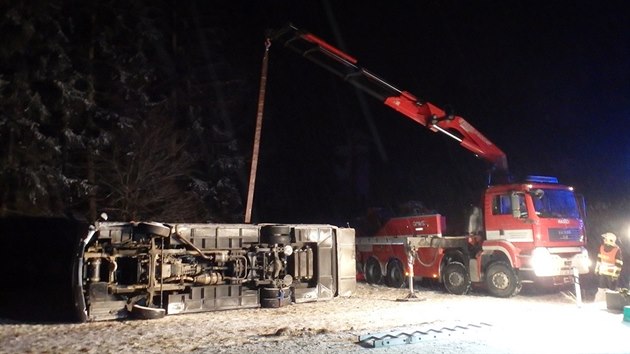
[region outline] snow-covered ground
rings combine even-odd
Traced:
[[[524,294],[508,299],[494,298],[479,292],[464,296],[449,295],[439,291],[417,288],[415,292],[421,301],[399,301],[409,294],[409,289],[395,289],[358,283],[356,292],[352,296],[324,302],[297,304],[278,309],[249,309],[171,316],[159,320],[139,321],[114,321],[78,324],[35,324],[19,323],[7,320],[0,321],[0,353],[45,353],[117,353],[122,352],[172,353],[177,352],[215,353],[398,353],[418,352],[454,354],[471,353],[630,353],[630,323],[623,321],[623,314],[607,311],[604,302],[585,303],[579,308],[569,293]],[[370,347],[373,341],[359,342],[359,336],[400,332],[421,334],[417,343],[375,348]]]

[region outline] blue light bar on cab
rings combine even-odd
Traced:
[[[559,182],[558,181],[557,177],[547,176],[533,176],[531,175],[526,177],[526,181],[528,182],[541,183],[551,183],[556,184]]]

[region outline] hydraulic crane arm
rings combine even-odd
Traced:
[[[496,169],[507,172],[507,159],[505,153],[495,145],[476,129],[461,117],[447,113],[431,103],[422,101],[410,93],[400,90],[367,70],[356,65],[358,60],[347,54],[316,36],[308,32],[299,29],[292,25],[288,26],[280,30],[270,32],[269,38],[274,42],[280,43],[343,79],[351,84],[381,101],[386,105],[435,132],[441,132],[456,140],[464,147],[493,164]]]

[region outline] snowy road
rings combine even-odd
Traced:
[[[396,301],[408,295],[408,290],[371,286],[360,282],[354,295],[348,298],[337,298],[328,302],[297,304],[278,309],[251,309],[173,316],[158,320],[140,321],[116,321],[76,324],[34,324],[0,321],[0,353],[122,353],[131,352],[154,353],[411,353],[415,352],[452,354],[473,353],[506,353],[510,354],[541,353],[630,353],[630,324],[623,321],[623,314],[606,311],[604,303],[585,303],[581,308],[565,293],[551,293],[539,295],[524,294],[510,299],[494,298],[479,292],[464,296],[447,295],[439,291],[420,289],[415,292],[425,300],[413,302]],[[377,348],[369,348],[359,343],[359,336],[384,332],[434,329],[480,323],[489,324],[478,329],[463,330],[451,335],[424,336],[418,343]]]

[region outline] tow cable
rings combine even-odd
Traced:
[[[247,200],[244,223],[251,223],[252,209],[258,160],[263,116],[266,87],[269,56],[269,49],[271,45],[271,41],[268,37],[265,42],[265,49],[263,57],[259,93],[257,115],[252,157]]]

